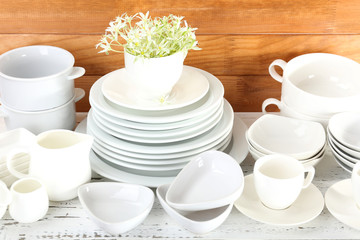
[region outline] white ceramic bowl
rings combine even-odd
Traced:
[[[355,151],[360,152],[360,137],[359,139],[360,133],[360,112],[344,112],[334,115],[331,119],[330,117],[328,128],[334,138],[339,142],[345,146]]]
[[[233,204],[231,204],[218,208],[200,211],[185,211],[177,210],[171,207],[166,201],[166,194],[170,185],[171,184],[164,184],[166,185],[159,186],[156,191],[157,196],[161,205],[167,214],[172,218],[180,225],[189,231],[195,234],[204,234],[212,231],[221,225],[226,219],[229,215],[232,209]]]
[[[25,128],[35,134],[52,129],[64,129],[73,130],[76,124],[76,115],[75,117],[76,110],[75,103],[81,99],[85,94],[84,89],[76,89],[75,94],[72,99],[63,105],[58,107],[47,110],[39,111],[22,111],[11,108],[3,104],[0,107],[0,118],[2,115],[5,119],[6,128],[10,130],[18,128]]]
[[[61,106],[71,100],[74,94],[74,79],[80,77],[85,73],[85,69],[80,67],[73,67],[75,61],[73,55],[69,52],[60,48],[52,46],[28,46],[14,49],[5,53],[0,56],[0,83],[1,101],[9,107],[15,109],[23,111],[40,111]]]
[[[79,199],[83,207],[93,221],[99,226],[107,232],[113,235],[121,234],[131,230],[143,222],[152,208],[154,200],[154,195],[153,191],[146,187],[138,185],[114,182],[99,182],[95,183],[90,183],[80,186],[78,190]]]
[[[248,141],[250,142],[253,147],[265,154],[271,154],[278,153],[291,156],[298,159],[306,159],[312,157],[322,149],[326,142],[326,134],[324,128],[320,123],[295,119],[276,115],[268,114],[262,116],[253,123],[249,128],[247,134]]]
[[[266,111],[267,106],[274,105],[278,106],[277,107],[280,111],[280,115],[287,117],[289,117],[302,120],[312,121],[321,123],[324,127],[325,128],[327,127],[328,123],[329,120],[332,115],[322,116],[317,116],[308,114],[304,114],[297,111],[286,104],[285,103],[274,98],[268,98],[263,102],[262,107],[262,112],[265,114],[270,113]]]
[[[200,154],[186,165],[177,176],[171,184],[166,195],[166,202],[172,207],[180,210],[191,211],[197,211],[215,208],[231,204],[241,195],[244,185],[244,178],[242,170],[239,164],[230,155],[217,151],[208,151]]]
[[[340,142],[335,138],[333,137],[331,132],[330,132],[328,128],[328,141],[330,142],[334,145],[345,154],[352,157],[360,160],[360,152],[347,147]]]
[[[338,55],[323,53],[311,53],[298,56],[292,59],[288,62],[279,59],[272,62],[269,68],[270,75],[276,80],[282,83],[282,90],[281,97],[282,101],[297,111],[305,114],[314,115],[325,115],[358,109],[358,103],[360,100],[360,84],[359,80],[360,74],[360,65],[356,62],[350,59]],[[281,76],[275,71],[275,66],[280,66],[283,70],[283,76]]]

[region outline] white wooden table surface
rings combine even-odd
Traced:
[[[234,207],[228,219],[217,229],[205,235],[195,235],[182,228],[168,216],[162,208],[157,199],[156,199],[152,210],[147,218],[141,225],[125,234],[121,235],[121,239],[163,238],[178,239],[190,238],[217,239],[360,239],[360,232],[345,225],[333,217],[325,207],[320,215],[315,219],[308,223],[292,227],[281,227],[264,224],[253,220],[242,214]],[[87,216],[80,204],[77,198],[70,201],[60,202],[50,202],[50,207],[46,216],[41,220],[37,222],[29,224],[21,224],[13,220],[7,212],[0,222],[0,240],[5,239],[118,239],[120,236],[115,237],[108,234],[95,225]],[[321,191],[324,195],[328,187],[340,180],[349,178],[350,174],[345,171],[336,163],[331,154],[328,150],[326,156],[316,167],[316,176],[313,182]],[[252,171],[254,161],[250,155],[240,164],[245,175],[250,174]],[[239,115],[248,126],[261,114],[258,113],[235,113]],[[97,176],[93,181],[107,181]],[[0,122],[0,132],[5,130],[2,122]]]

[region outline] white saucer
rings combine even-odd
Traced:
[[[167,183],[171,183],[174,177],[158,177],[144,176],[126,172],[115,168],[108,165],[102,161],[91,151],[90,160],[92,169],[99,174],[107,178],[115,181],[126,182],[130,182],[135,184],[139,184],[150,187],[157,187]],[[240,117],[234,117],[234,124],[232,132],[233,137],[226,152],[229,151],[228,153],[240,164],[246,157],[248,153],[247,144],[245,140],[245,134],[247,127]],[[85,118],[77,127],[75,130],[77,132],[86,133],[87,122]]]
[[[289,207],[283,210],[274,210],[264,206],[259,199],[254,186],[253,174],[252,174],[245,177],[245,184],[243,192],[240,198],[235,203],[236,208],[245,215],[257,221],[272,225],[285,226],[292,226],[302,224],[310,221],[317,217],[322,212],[324,205],[324,199],[319,189],[312,184],[307,188],[303,190],[297,200]]]
[[[110,105],[102,93],[101,86],[107,75],[103,76],[93,84],[90,90],[89,97],[90,104],[95,110],[119,119],[132,121],[140,123],[170,123],[203,116],[218,107],[224,96],[224,88],[220,80],[213,75],[207,72],[197,68],[186,66],[184,66],[184,69],[192,69],[198,71],[204,75],[209,82],[209,90],[203,98],[196,102],[187,106],[181,108],[157,111],[146,111],[117,106]]]
[[[360,230],[360,209],[356,205],[355,201],[353,199],[351,179],[345,179],[334,184],[326,191],[325,196],[325,200],[326,206],[331,214],[341,222],[355,229]]]
[[[128,75],[127,71],[123,68],[112,72],[106,75],[102,85],[102,92],[107,99],[113,103],[120,106],[138,110],[151,111],[175,109],[190,105],[204,97],[209,89],[209,83],[206,77],[200,72],[190,68],[184,68],[184,69],[180,78],[173,88],[171,92],[167,98],[165,103],[161,103],[160,99],[146,99],[142,97],[147,90],[142,88],[138,85],[134,84],[132,77]]]

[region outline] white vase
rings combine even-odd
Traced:
[[[125,62],[125,68],[131,79],[139,88],[146,89],[146,91],[142,91],[143,98],[152,99],[159,99],[167,96],[171,91],[173,87],[180,78],[183,70],[183,63],[187,53],[181,51],[169,56],[157,58],[143,58],[145,59],[138,58],[137,60],[135,56],[125,52],[124,56]]]

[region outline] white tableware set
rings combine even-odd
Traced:
[[[7,129],[26,128],[35,134],[52,129],[66,129],[73,130],[76,124],[75,117],[75,102],[79,101],[85,94],[84,89],[74,89],[74,79],[82,76],[85,72],[84,68],[80,67],[73,67],[74,63],[74,58],[71,53],[63,49],[52,46],[35,45],[37,46],[28,46],[14,49],[5,53],[0,56],[0,116],[4,117]]]
[[[139,185],[125,183],[111,182],[97,182],[95,183],[90,183],[80,186],[78,190],[78,195],[80,202],[87,213],[92,220],[105,231],[113,235],[121,234],[131,230],[143,222],[151,210],[154,202],[154,194],[152,190],[146,187]]]
[[[270,75],[276,80],[282,83],[281,97],[281,101],[272,98],[264,101],[262,108],[263,112],[266,113],[266,107],[272,104],[276,105],[280,110],[281,115],[300,119],[320,122],[326,127],[328,121],[334,114],[346,111],[354,111],[359,110],[360,92],[360,84],[359,80],[360,74],[360,64],[348,58],[332,54],[322,53],[311,53],[298,56],[287,62],[280,59],[274,61],[270,64],[269,69]],[[275,69],[276,66],[280,67],[283,71],[282,77]]]
[[[95,140],[92,148],[91,159],[93,170],[101,175],[113,180],[144,185],[152,187],[157,187],[165,183],[170,183],[173,179],[188,162],[197,155],[208,150],[218,150],[223,151],[231,144],[234,118],[233,108],[224,98],[224,88],[220,81],[208,72],[192,67],[184,66],[181,76],[169,95],[163,99],[154,99],[142,98],[141,91],[144,91],[138,85],[131,82],[132,78],[125,68],[107,74],[94,83],[90,91],[90,101],[91,107],[87,119],[87,133],[93,136]]]
[[[332,152],[335,159],[340,166],[347,171],[351,173],[356,163],[360,161],[360,138],[359,140],[360,132],[360,112],[344,112],[335,115],[329,119],[329,123],[327,128],[328,136],[328,140],[329,146]]]
[[[72,199],[77,197],[77,193],[78,187],[90,181],[91,177],[91,169],[89,157],[90,150],[93,142],[93,137],[86,134],[79,133],[64,129],[48,130],[36,136],[29,131],[23,128],[20,128],[0,134],[0,146],[5,147],[1,149],[1,160],[0,165],[2,169],[0,181],[0,213],[3,215],[9,204],[9,212],[11,217],[18,222],[27,223],[36,221],[44,217],[47,212],[50,201],[63,201]],[[10,191],[7,189],[11,184]]]
[[[322,212],[324,205],[324,199],[319,189],[311,183],[315,174],[315,170],[313,166],[305,166],[293,157],[279,154],[271,154],[258,159],[255,163],[253,174],[245,176],[245,185],[243,193],[235,203],[235,207],[245,215],[257,221],[273,225],[284,226],[289,226],[298,225],[310,221],[316,217]]]
[[[186,229],[196,234],[202,234],[210,232],[220,226],[226,219],[230,213],[234,203],[241,196],[244,186],[244,178],[242,170],[237,161],[227,154],[219,151],[207,151],[200,154],[188,163],[171,183],[162,185],[157,188],[156,193],[160,203],[169,216]]]
[[[290,156],[296,159],[305,166],[315,166],[324,157],[326,144],[326,133],[322,125],[317,122],[302,120],[271,114],[266,114],[257,119],[249,128],[246,134],[246,138],[251,155],[256,160],[267,155],[274,154],[281,154]]]

